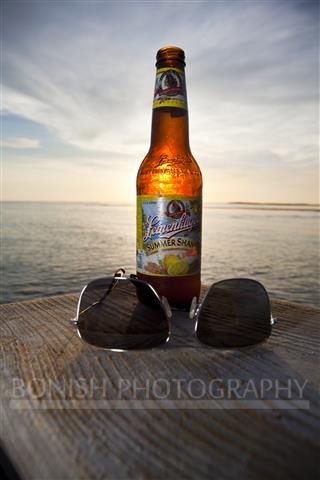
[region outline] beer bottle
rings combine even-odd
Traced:
[[[181,48],[169,46],[160,49],[157,53],[155,91],[154,90],[151,142],[150,148],[139,169],[137,177],[137,273],[138,277],[150,283],[161,297],[165,295],[171,306],[179,308],[188,308],[193,298],[198,297],[200,292],[202,189],[202,177],[201,172],[190,150],[188,127],[188,113],[185,74],[185,54]]]

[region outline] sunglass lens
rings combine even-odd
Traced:
[[[257,281],[246,279],[232,279],[219,282],[213,285],[210,289],[201,307],[199,314],[197,328],[197,334],[198,338],[202,343],[219,347],[233,347],[249,345],[257,343],[267,338],[271,332],[271,309],[268,295],[264,287]]]
[[[84,309],[80,308],[78,323],[78,331],[82,339],[90,344],[107,349],[115,349],[122,350],[152,348],[166,342],[169,334],[169,324],[164,312],[157,300],[150,306],[140,302],[137,297],[135,284],[137,281],[126,280],[122,279],[110,289],[110,284],[100,285],[83,293],[83,299]],[[150,288],[150,296],[154,295]]]

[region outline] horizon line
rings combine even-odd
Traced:
[[[119,202],[97,201],[68,200],[1,200],[0,203],[52,203],[85,204],[89,204],[117,206],[135,206],[137,203],[129,202]],[[275,206],[282,206],[313,207],[320,207],[320,203],[294,202],[263,202],[241,201],[233,201],[223,202],[205,202],[202,206],[211,205],[253,205],[260,206],[258,205]]]

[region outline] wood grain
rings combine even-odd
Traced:
[[[318,425],[319,310],[282,301],[273,301],[273,313],[279,321],[268,341],[255,346],[238,349],[215,349],[198,344],[190,336],[193,327],[184,313],[176,312],[174,318],[173,338],[167,345],[151,350],[119,353],[101,350],[83,343],[68,322],[74,315],[78,295],[66,295],[1,306],[1,364],[2,380],[1,445],[23,479],[205,479],[209,478],[286,479],[316,478],[319,464]],[[202,384],[207,389],[213,379],[220,379],[225,390],[230,379],[238,380],[244,386],[251,378],[257,386],[263,379],[269,379],[283,387],[288,386],[288,380],[307,381],[302,398],[309,403],[309,408],[293,408],[286,392],[281,391],[282,408],[271,408],[273,393],[267,392],[257,408],[213,408],[213,400],[207,390],[199,400],[208,403],[196,404],[193,395],[201,393]],[[156,395],[152,390],[147,400],[145,390],[136,390],[136,399],[132,388],[122,392],[121,401],[130,403],[119,403],[119,379],[125,380],[139,387],[157,385]],[[91,384],[101,387],[82,399],[69,385],[80,380],[87,386]],[[15,397],[14,381],[21,381],[31,391],[19,399]],[[194,385],[193,392],[183,389],[178,401],[175,379],[180,379],[183,385]],[[173,389],[163,402],[158,396],[166,394],[166,381]],[[65,387],[66,393],[52,389],[50,385]],[[238,401],[233,394],[233,406]]]

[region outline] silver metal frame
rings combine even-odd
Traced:
[[[83,295],[87,288],[95,283],[97,287],[104,283],[108,280],[112,281],[116,281],[116,282],[113,288],[115,288],[119,280],[120,281],[127,280],[142,283],[150,288],[157,299],[166,316],[169,321],[172,316],[172,312],[169,304],[165,296],[160,299],[160,297],[152,285],[138,278],[133,278],[125,276],[112,276],[108,277],[104,277],[98,278],[92,281],[85,285],[81,291],[78,302],[77,307],[76,317],[68,321],[73,325],[77,325],[79,317],[80,311],[81,300]],[[90,308],[100,302],[96,302],[87,308]]]
[[[102,277],[94,280],[85,285],[81,291],[78,302],[76,317],[68,321],[77,328],[80,312],[81,299],[88,286],[95,284],[99,285],[109,280],[111,286],[113,281],[115,282],[111,289],[116,287],[119,281],[127,280],[137,282],[146,285],[151,289],[164,313],[168,322],[168,336],[163,344],[167,343],[173,334],[172,333],[172,322],[171,324],[172,312],[168,301],[165,296],[160,297],[152,285],[134,276],[124,276],[124,269],[123,274],[106,277]],[[268,300],[270,311],[270,323],[272,327],[278,320],[272,316],[271,305],[268,293],[263,285],[259,282],[255,280],[244,278],[231,278],[213,283],[206,293],[203,299],[199,304],[197,301],[197,297],[194,297],[191,304],[189,312],[189,317],[191,320],[195,320],[193,329],[191,336],[196,339],[196,340],[199,345],[204,345],[198,338],[197,333],[198,322],[202,307],[206,299],[213,287],[223,282],[238,280],[242,280],[251,281],[259,284],[265,292]],[[121,349],[107,348],[105,350],[114,351],[125,351]],[[83,312],[100,302],[100,301],[93,304],[86,308]],[[80,333],[78,328],[78,334],[80,338],[82,338]]]
[[[198,304],[196,297],[193,298],[190,309],[189,313],[189,317],[196,320],[195,323],[195,330],[196,332],[198,322],[198,318],[201,312],[202,307],[207,297],[210,293],[211,289],[221,283],[224,283],[230,281],[240,280],[244,280],[256,283],[260,285],[264,291],[267,297],[269,306],[270,314],[270,323],[272,326],[278,322],[277,318],[273,317],[272,314],[271,304],[269,296],[267,291],[265,287],[259,281],[252,279],[244,278],[240,277],[238,278],[233,278],[221,280],[212,284],[208,289],[202,301]]]
[[[111,285],[113,280],[115,283],[112,288],[115,288],[119,281],[127,280],[142,283],[150,288],[155,296],[160,306],[164,313],[168,323],[168,335],[165,341],[161,345],[166,344],[169,340],[171,336],[171,322],[172,312],[169,304],[165,296],[160,299],[160,297],[154,288],[149,284],[138,278],[127,277],[123,275],[119,276],[114,275],[109,277],[102,277],[94,280],[85,285],[81,291],[78,302],[77,307],[77,311],[76,316],[68,322],[73,326],[77,327],[78,325],[79,315],[93,306],[97,304],[102,300],[94,303],[81,312],[80,311],[81,300],[84,293],[89,285],[96,283],[98,287],[100,284],[104,283],[109,280]],[[119,352],[130,351],[128,348],[128,350],[113,348],[104,348],[102,349],[110,351]],[[77,332],[79,337],[83,340],[79,328],[77,328]]]

